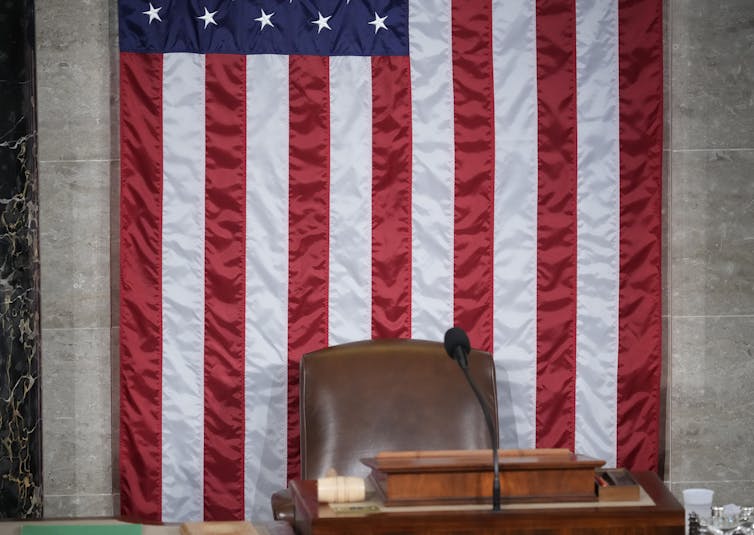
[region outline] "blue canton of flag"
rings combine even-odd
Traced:
[[[154,0],[150,2],[137,0],[119,3],[120,47],[123,52],[159,53],[183,52],[196,53],[333,55],[338,56],[408,56],[408,0],[319,0],[315,2],[304,0],[265,0],[261,1],[227,0]]]

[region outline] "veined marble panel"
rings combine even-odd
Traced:
[[[0,137],[0,445],[0,518],[36,518],[42,512],[40,392],[39,261],[37,145],[34,67],[34,6],[31,0],[0,3]]]

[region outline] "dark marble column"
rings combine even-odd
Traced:
[[[34,0],[0,0],[0,422],[0,518],[36,518],[41,516],[41,457],[40,349],[39,292],[38,187],[36,136],[34,38]]]

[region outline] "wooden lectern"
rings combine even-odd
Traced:
[[[490,503],[493,475],[491,450],[462,450],[458,451],[429,451],[383,452],[374,457],[361,460],[372,469],[371,477],[383,503],[388,506],[409,505],[431,505],[477,503]],[[501,498],[503,503],[519,502],[523,503],[540,502],[595,501],[595,469],[603,465],[604,461],[574,454],[564,449],[540,449],[535,450],[499,450],[499,463],[501,482]]]

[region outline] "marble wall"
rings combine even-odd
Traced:
[[[666,420],[666,479],[675,493],[694,485],[715,489],[717,503],[754,503],[754,303],[754,3],[750,0],[671,0],[666,3],[666,138],[664,155],[666,167],[665,205],[666,341],[669,374]]]
[[[44,343],[43,366],[44,513],[46,517],[112,515],[117,489],[115,478],[117,417],[113,417],[112,374],[118,368],[110,342],[117,339],[117,316],[110,313],[117,305],[117,192],[118,171],[117,44],[116,2],[97,0],[36,0],[40,198],[42,329]]]
[[[35,103],[34,0],[17,0],[0,4],[0,126],[0,445],[0,518],[39,518],[42,513],[40,390],[39,261],[37,144]]]
[[[666,387],[664,477],[675,493],[689,486],[704,485],[717,489],[719,502],[754,502],[754,365],[754,214],[754,82],[754,1],[666,0],[665,264],[665,321]],[[45,343],[43,384],[45,516],[98,516],[117,512],[117,403],[111,403],[111,392],[117,392],[117,243],[117,30],[114,0],[36,0],[37,22],[42,279],[42,326]]]

